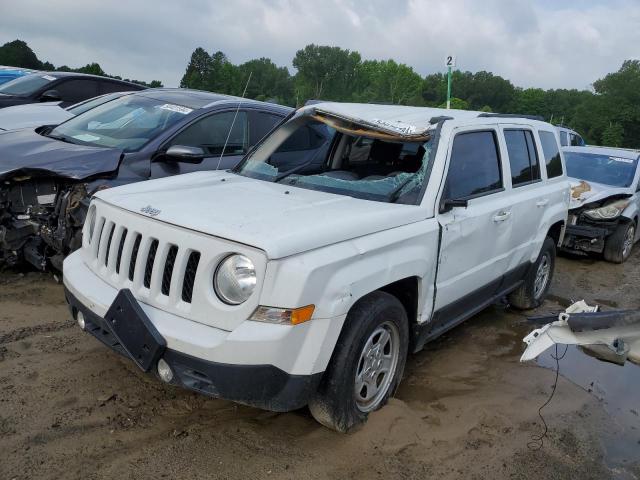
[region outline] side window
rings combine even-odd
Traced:
[[[584,146],[584,141],[580,135],[571,133],[573,134],[570,134],[570,145],[573,146]]]
[[[566,131],[560,131],[560,140],[561,146],[569,146],[568,135]]]
[[[243,111],[231,111],[211,115],[197,121],[181,132],[171,141],[170,145],[179,145],[201,147],[208,156],[220,155],[224,150],[224,155],[244,155],[248,149],[248,134],[247,113]]]
[[[540,131],[539,133],[546,165],[548,179],[560,176],[563,174],[562,163],[559,149],[556,137],[552,132],[546,131]]]
[[[504,134],[508,152],[512,179],[512,185],[515,187],[540,180],[540,170],[537,153],[533,137],[533,133],[529,130],[511,129],[504,131]]]
[[[100,94],[104,94],[134,90],[126,85],[120,84],[115,82],[104,81],[100,82],[100,86],[99,90]]]
[[[462,199],[489,193],[499,190],[503,187],[501,168],[496,139],[495,131],[480,131],[458,134],[454,139],[445,190],[446,199]]]
[[[321,125],[318,126],[305,126],[296,130],[278,149],[276,153],[299,151],[315,150],[324,144],[327,140],[328,134],[323,135],[319,129],[325,128]]]
[[[282,121],[283,117],[273,114],[265,112],[254,112],[251,121],[251,143],[256,144],[278,124]]]
[[[74,103],[94,97],[98,95],[97,82],[92,80],[77,79],[73,80],[64,81],[56,86],[55,89],[59,92],[63,102],[70,102]]]

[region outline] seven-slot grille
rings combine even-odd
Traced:
[[[118,225],[104,217],[96,219],[96,226],[89,240],[89,247],[91,254],[97,261],[99,265],[104,265],[108,273],[127,278],[131,282],[140,282],[146,289],[152,289],[152,283],[158,283],[160,292],[169,297],[172,293],[172,287],[177,289],[176,296],[186,303],[191,303],[195,279],[200,259],[200,252],[190,249],[186,249],[187,259],[180,272],[175,271],[179,268],[177,260],[181,251],[180,247],[170,243],[162,242],[157,239]],[[180,284],[171,285],[174,277],[178,278]]]

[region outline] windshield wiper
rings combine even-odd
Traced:
[[[48,134],[47,137],[67,143],[72,144],[77,144],[75,142],[71,141],[69,137],[61,135],[56,135]]]

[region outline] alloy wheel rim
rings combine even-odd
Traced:
[[[378,326],[371,334],[365,343],[360,355],[355,374],[354,385],[356,405],[361,412],[369,412],[374,410],[378,407],[390,388],[399,361],[400,337],[397,326],[393,322],[387,321]]]
[[[550,261],[548,255],[544,254],[537,268],[534,284],[534,297],[538,300],[546,288],[549,280],[551,266]]]
[[[624,259],[629,255],[632,247],[635,235],[635,228],[631,225],[627,230],[625,234],[623,245],[622,255]]]

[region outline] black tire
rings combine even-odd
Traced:
[[[604,260],[614,263],[620,264],[625,262],[629,257],[633,247],[636,225],[632,220],[628,222],[619,224],[613,234],[608,237],[605,242],[604,255]],[[627,245],[628,235],[631,235],[631,244]]]
[[[508,295],[508,302],[515,308],[524,310],[535,308],[542,304],[551,284],[555,266],[556,250],[555,241],[550,237],[546,237],[544,241],[538,257],[535,263],[531,265],[522,285],[517,289]],[[541,289],[537,289],[536,282],[541,264],[546,261],[549,269],[547,278]]]
[[[409,335],[408,321],[405,309],[397,298],[385,292],[377,291],[362,298],[350,310],[335,348],[318,390],[309,403],[309,408],[314,418],[325,427],[341,432],[347,432],[366,422],[369,412],[378,409],[387,403],[388,399],[395,391],[402,377],[407,355]],[[356,399],[356,374],[363,369],[364,348],[382,327],[393,331],[394,325],[397,330],[398,344],[398,354],[395,371],[381,382],[388,385],[383,394],[380,388],[375,405],[365,412]]]

